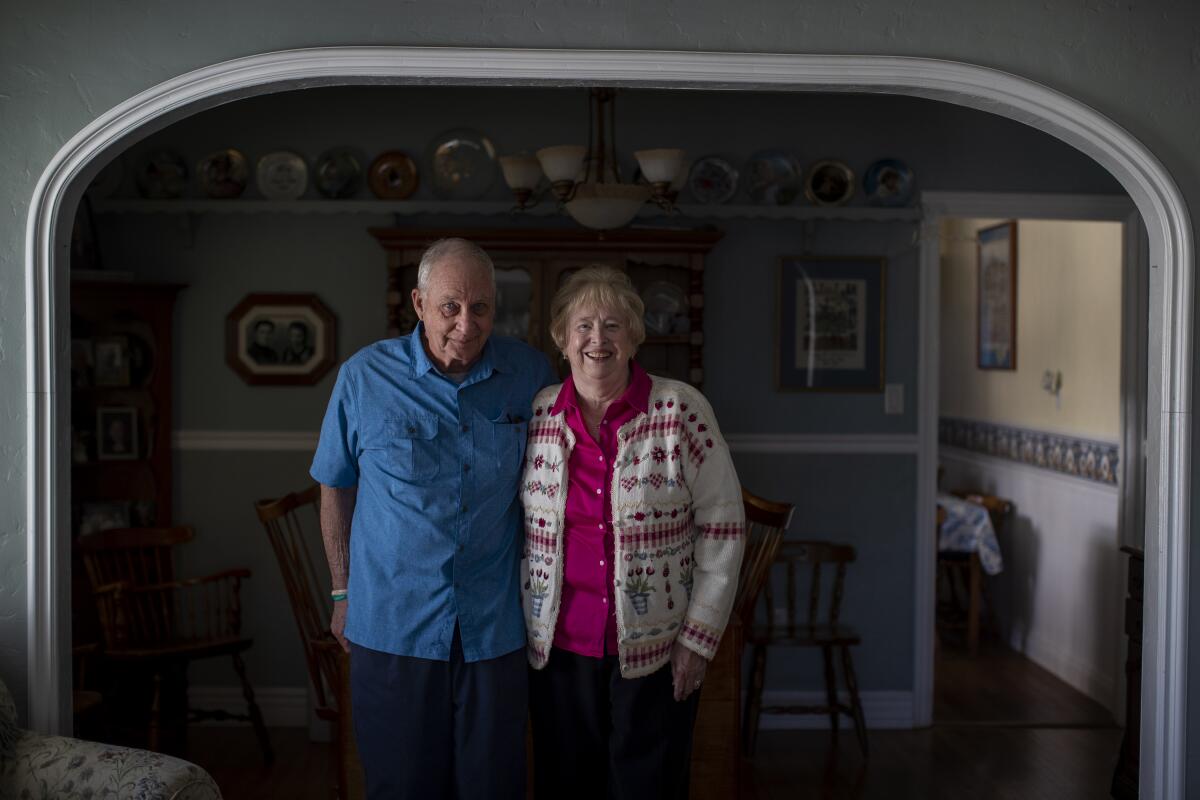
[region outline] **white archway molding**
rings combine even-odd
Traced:
[[[30,726],[47,732],[69,728],[70,696],[65,680],[69,652],[67,563],[65,487],[68,462],[62,442],[69,425],[59,393],[61,367],[55,357],[66,335],[66,264],[55,261],[60,209],[74,205],[82,180],[98,170],[97,157],[116,144],[200,110],[242,96],[315,86],[371,83],[545,85],[607,85],[668,88],[757,89],[908,94],[973,107],[1026,123],[1077,147],[1111,172],[1135,201],[1148,231],[1151,261],[1146,530],[1146,620],[1143,675],[1142,786],[1144,797],[1183,798],[1186,664],[1193,249],[1191,223],[1179,189],[1158,160],[1130,134],[1088,106],[1035,82],[989,68],[924,58],[666,52],[380,47],[349,47],[285,51],[237,59],[185,73],[134,96],[87,125],[57,153],[37,183],[28,220],[26,246],[28,625]],[[933,613],[919,600],[916,614]]]

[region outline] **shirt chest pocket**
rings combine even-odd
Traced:
[[[365,449],[374,450],[383,461],[384,468],[403,480],[426,481],[435,477],[439,470],[439,454],[435,439],[438,428],[437,418],[432,416],[411,416],[379,420],[368,427],[364,445]]]
[[[518,476],[523,464],[528,432],[528,423],[524,420],[506,413],[497,419],[489,420],[492,442],[492,458],[496,469],[500,471],[503,477],[509,477],[510,471],[513,476]]]

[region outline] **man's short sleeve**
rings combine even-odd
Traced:
[[[356,400],[346,363],[339,372],[324,418],[317,448],[310,471],[310,476],[320,484],[336,488],[350,488],[358,485],[358,425]]]

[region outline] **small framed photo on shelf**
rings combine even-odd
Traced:
[[[978,318],[977,341],[978,369],[1016,370],[1017,274],[1017,222],[1011,221],[978,231],[978,257],[977,268],[978,290],[977,300]]]
[[[95,364],[95,349],[94,342],[90,339],[71,339],[71,372],[72,388],[78,389],[92,386],[93,375]]]
[[[123,336],[98,337],[94,343],[94,358],[93,377],[95,386],[118,387],[130,386],[131,376],[128,339]]]
[[[336,318],[315,294],[252,294],[245,297],[229,314],[226,321],[226,364],[252,385],[311,385],[316,383],[334,366],[336,355]]]
[[[87,535],[117,528],[125,528],[130,526],[130,504],[126,502],[87,502],[82,504],[80,516],[79,535]]]
[[[881,392],[884,384],[884,322],[886,287],[886,260],[879,257],[786,256],[781,259],[777,291],[778,304],[776,339],[776,384],[780,390],[843,392]]]
[[[99,407],[97,411],[97,460],[134,460],[139,457],[138,438],[138,418],[137,409],[132,407]]]

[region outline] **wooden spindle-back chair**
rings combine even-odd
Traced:
[[[180,674],[183,678],[182,699],[186,721],[233,719],[252,722],[267,762],[274,760],[269,737],[241,656],[254,642],[242,633],[241,581],[251,577],[249,569],[235,568],[201,577],[182,580],[175,579],[173,548],[194,540],[194,531],[189,525],[163,528],[132,528],[114,529],[80,537],[77,544],[90,580],[104,639],[103,657],[133,666],[144,665],[152,674],[154,682],[147,743],[150,750],[158,749],[161,726],[161,685],[165,674]],[[190,660],[229,655],[241,683],[248,713],[187,708],[185,671]]]
[[[781,543],[775,556],[772,573],[782,573],[783,597],[782,616],[776,602],[778,574],[769,575],[763,586],[762,595],[766,605],[766,621],[751,628],[747,640],[753,647],[753,666],[745,714],[743,739],[748,754],[753,754],[761,713],[828,714],[836,745],[840,713],[848,715],[853,722],[859,745],[864,755],[869,755],[864,717],[850,648],[860,643],[860,636],[840,619],[847,567],[856,560],[856,549],[849,545],[815,541],[786,541]],[[818,706],[761,706],[768,648],[773,646],[821,648],[824,660],[826,704]],[[849,696],[849,704],[839,701],[834,661],[834,651],[839,653],[844,679]],[[807,585],[807,606],[801,613],[798,609],[802,586],[806,581]],[[823,590],[823,575],[833,571],[827,591]]]
[[[332,607],[322,546],[319,514],[320,502],[320,485],[314,485],[309,488],[277,499],[263,500],[256,504],[256,510],[277,558],[299,633],[316,702],[315,712],[319,718],[330,721],[333,727],[335,755],[337,764],[337,793],[342,800],[364,796],[362,777],[354,741],[349,705],[348,682],[349,658],[332,634],[330,628]]]
[[[746,545],[740,570],[737,593],[733,609],[735,614],[740,617],[746,630],[751,629],[756,604],[783,536],[791,521],[794,511],[794,504],[774,502],[758,496],[743,488],[742,492],[746,524]]]

